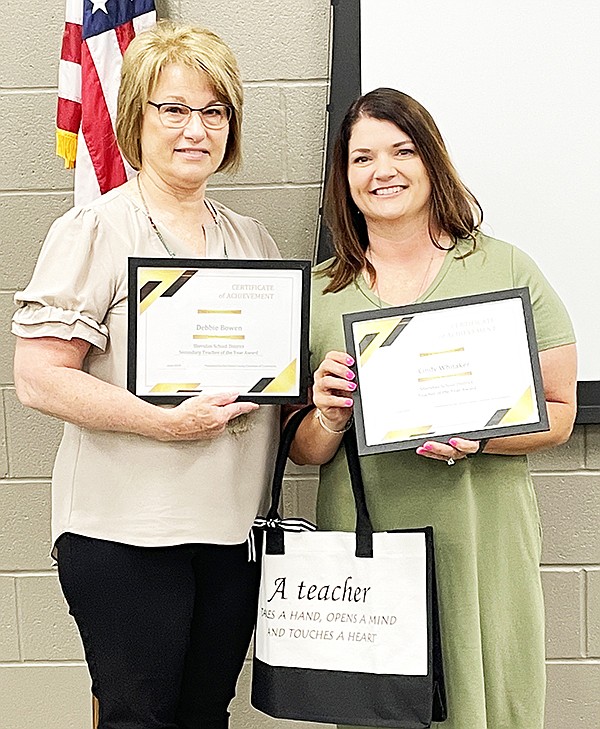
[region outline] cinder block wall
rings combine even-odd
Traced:
[[[53,155],[57,63],[64,16],[64,0],[27,5],[26,12],[19,0],[4,0],[0,13],[4,34],[0,55],[0,496],[0,729],[88,729],[91,725],[89,682],[77,633],[65,607],[50,559],[49,503],[51,466],[61,431],[60,423],[22,408],[15,397],[12,373],[13,342],[8,332],[13,292],[26,285],[49,223],[72,205],[72,176]],[[315,237],[322,167],[328,68],[329,0],[300,0],[295,4],[272,0],[212,0],[165,0],[157,3],[160,16],[199,22],[221,34],[235,50],[242,68],[246,91],[245,168],[236,178],[217,178],[210,193],[235,209],[263,220],[287,257],[310,257]],[[600,481],[600,426],[578,427],[567,446],[532,459],[545,532],[543,577],[547,604],[548,696],[547,729],[593,729],[600,724],[600,543],[598,528]],[[295,729],[310,725],[266,719],[248,706],[249,667],[245,668],[233,712],[233,729]],[[310,514],[312,510],[316,470],[289,469],[285,508]]]

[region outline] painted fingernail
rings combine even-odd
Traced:
[[[422,455],[427,452],[426,451],[423,447],[420,447],[416,449],[416,453],[420,455]]]
[[[345,404],[347,407],[351,407],[354,404],[352,399],[347,399],[345,400]]]
[[[357,386],[356,383],[350,382],[351,383],[347,383],[347,389],[353,391],[355,390]]]
[[[352,366],[354,363],[354,359],[350,356],[348,355],[346,359],[346,364],[350,366]]]
[[[449,442],[450,445],[454,447],[456,447],[456,445],[457,441],[454,439],[450,439]]]
[[[432,450],[433,448],[433,446],[429,444],[424,444],[422,447],[423,450],[428,452]]]
[[[353,371],[348,371],[346,375],[346,378],[351,380],[355,378],[355,375]]]

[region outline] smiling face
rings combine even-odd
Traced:
[[[141,134],[142,170],[151,177],[159,179],[173,189],[199,189],[204,187],[208,179],[218,168],[224,156],[230,126],[218,130],[206,129],[198,113],[193,113],[189,122],[185,127],[177,129],[166,128],[162,123],[157,109],[147,104],[143,117]],[[219,101],[204,72],[173,64],[167,66],[161,71],[156,85],[149,98],[158,104],[170,101],[182,103],[195,108],[202,108]]]
[[[348,151],[348,181],[352,199],[364,216],[368,226],[384,223],[407,222],[428,225],[431,186],[426,169],[410,137],[392,122],[368,117],[360,117],[352,129]]]

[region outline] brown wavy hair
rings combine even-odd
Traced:
[[[431,185],[428,230],[432,244],[441,250],[445,248],[439,243],[441,235],[446,234],[453,240],[450,250],[456,247],[459,239],[471,240],[472,248],[464,255],[470,255],[476,248],[476,236],[483,219],[482,209],[475,197],[461,181],[452,163],[440,132],[429,112],[418,102],[406,94],[391,88],[379,88],[358,98],[350,107],[343,120],[334,145],[332,159],[325,190],[324,203],[324,220],[332,236],[336,256],[323,273],[331,278],[324,292],[337,292],[346,287],[366,268],[372,283],[376,278],[375,269],[365,256],[369,242],[366,222],[352,198],[348,181],[349,143],[354,125],[363,117],[391,122],[410,137],[425,167]]]
[[[219,101],[233,108],[224,157],[217,171],[235,171],[241,164],[241,139],[243,92],[242,83],[237,62],[231,50],[219,36],[204,28],[168,21],[161,21],[152,28],[137,35],[130,43],[124,55],[117,106],[116,133],[118,144],[125,158],[136,171],[142,166],[141,135],[143,116],[162,69],[171,64],[177,64],[205,73]]]

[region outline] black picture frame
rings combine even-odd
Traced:
[[[261,270],[300,271],[302,287],[298,351],[299,384],[297,393],[293,395],[259,394],[273,378],[258,378],[253,388],[245,393],[241,393],[236,400],[246,402],[257,402],[261,404],[297,404],[306,402],[309,382],[309,350],[310,294],[311,281],[310,276],[311,262],[307,260],[253,259],[206,259],[130,257],[128,261],[128,339],[127,362],[127,389],[141,399],[154,404],[176,405],[188,398],[201,394],[202,390],[184,390],[159,395],[139,394],[137,384],[137,364],[139,352],[138,331],[138,297],[141,293],[138,284],[138,272],[140,268],[154,268],[163,270],[170,268],[184,270],[181,276],[159,296],[173,296],[197,270],[221,270],[226,269],[234,271]],[[148,295],[157,287],[157,282],[149,281],[144,296]]]
[[[355,381],[358,385],[354,407],[358,450],[360,456],[393,451],[415,449],[429,440],[444,442],[455,436],[476,440],[480,439],[546,431],[550,429],[544,394],[529,291],[526,287],[511,289],[401,306],[344,314],[343,321],[347,352],[354,358],[355,362],[352,368],[355,374]],[[361,373],[357,364],[362,353],[354,338],[353,326],[356,322],[369,321],[386,318],[405,317],[408,321],[422,313],[437,311],[517,298],[521,300],[524,318],[526,342],[530,357],[532,379],[539,418],[537,422],[513,425],[493,426],[441,435],[429,433],[407,439],[371,444],[367,443],[363,404],[361,398]]]

